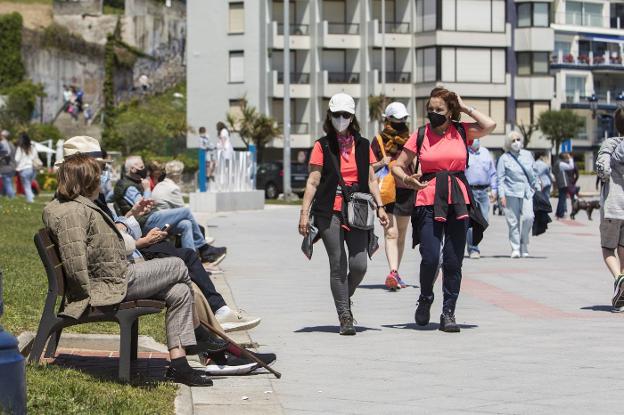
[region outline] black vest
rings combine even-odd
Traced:
[[[124,197],[126,190],[130,187],[136,187],[139,192],[143,194],[140,184],[126,176],[123,176],[115,185],[113,193],[114,207],[117,214],[121,216],[125,215],[129,211],[134,207],[126,201]]]
[[[338,160],[339,167],[342,161],[339,152],[338,143],[335,137],[325,136],[318,140],[323,151],[323,164],[320,183],[317,189],[314,202],[312,208],[312,213],[315,218],[331,218],[333,211],[333,207],[339,182],[338,175],[331,159],[332,155]],[[370,151],[370,142],[358,134],[354,134],[355,146],[355,151],[356,163],[358,171],[358,186],[357,191],[366,193],[370,193],[369,187]]]

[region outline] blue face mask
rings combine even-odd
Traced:
[[[478,139],[474,139],[472,145],[471,145],[473,150],[476,151],[478,151],[480,147],[480,140]]]
[[[100,178],[100,185],[101,189],[104,189],[105,185],[111,180],[111,171],[106,168],[102,171]]]

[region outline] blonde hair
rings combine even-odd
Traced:
[[[178,160],[174,160],[167,162],[165,165],[165,172],[167,176],[178,176],[182,174],[184,167],[184,163]]]

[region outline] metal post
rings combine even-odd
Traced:
[[[201,144],[198,153],[199,161],[198,178],[199,192],[206,192],[207,188],[206,175],[207,175],[206,162],[206,150]]]
[[[284,96],[283,133],[284,144],[283,149],[283,189],[284,199],[287,200],[291,197],[292,192],[291,185],[291,176],[290,131],[290,57],[289,34],[290,27],[289,16],[289,0],[284,0],[284,15],[283,19],[284,29],[284,61],[283,68],[284,72],[283,81]]]
[[[386,29],[385,4],[385,0],[381,0],[381,25],[382,37],[381,60],[381,84],[382,82],[381,94],[385,96],[386,88],[386,43],[385,39]]]

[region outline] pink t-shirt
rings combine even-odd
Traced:
[[[355,142],[352,149],[348,155],[348,159],[341,156],[340,165],[341,174],[346,185],[352,185],[358,182],[358,173],[355,152]],[[320,142],[317,141],[314,146],[310,157],[309,164],[323,167],[324,155]],[[340,212],[342,207],[342,196],[336,195],[334,203],[333,210]],[[376,163],[376,159],[372,151],[369,146],[370,164]]]
[[[460,134],[457,130],[454,125],[450,125],[443,136],[438,135],[430,127],[427,123],[424,138],[420,153],[420,163],[422,174],[433,173],[441,171],[465,171],[467,154],[466,147]],[[435,195],[436,179],[432,178],[429,182],[427,187],[417,192],[415,206],[426,206],[433,205],[435,200]],[[405,144],[404,148],[415,154],[417,151],[417,137],[418,133],[416,130]],[[459,185],[466,201],[469,201],[467,189],[464,184],[460,180]],[[450,178],[449,179],[449,204],[454,203],[451,199]],[[468,131],[468,124],[462,123],[466,131]],[[472,145],[472,140],[468,139],[468,145]]]

